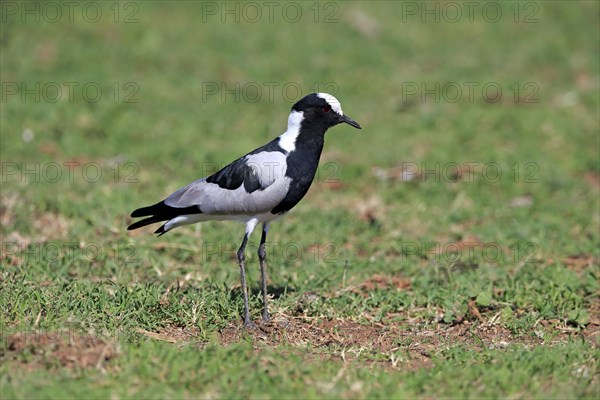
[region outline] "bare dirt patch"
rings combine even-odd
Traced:
[[[391,368],[413,369],[428,368],[434,366],[433,357],[438,353],[458,344],[464,344],[477,349],[502,349],[515,345],[538,346],[545,342],[542,337],[519,337],[512,334],[508,329],[496,324],[483,324],[467,321],[455,325],[439,324],[426,324],[416,321],[410,325],[376,323],[364,324],[346,319],[309,319],[302,317],[281,317],[275,317],[272,323],[262,323],[257,330],[244,330],[239,323],[233,323],[219,333],[221,344],[228,345],[250,337],[256,348],[285,344],[306,349],[327,358],[341,359],[345,361],[359,359]]]
[[[404,368],[416,368],[431,367],[433,364],[429,355],[420,348],[412,348],[399,345],[403,335],[397,327],[380,324],[365,325],[348,319],[308,319],[300,317],[288,317],[281,316],[273,318],[273,322],[260,324],[257,329],[247,330],[237,323],[233,323],[220,332],[220,341],[222,345],[228,345],[250,337],[256,349],[266,346],[271,347],[284,344],[304,349],[323,358],[334,359],[340,359],[345,362],[360,358],[365,361],[385,364],[394,367],[401,361]]]
[[[90,368],[103,368],[105,363],[117,355],[114,346],[95,336],[89,335],[83,336],[71,333],[17,333],[3,338],[4,345],[0,349],[0,360],[18,360],[29,369],[45,368],[57,366],[75,369]]]
[[[273,317],[272,322],[259,324],[258,329],[246,330],[237,321],[220,331],[220,343],[225,346],[250,338],[257,349],[265,346],[272,347],[284,344],[300,348],[321,357],[346,361],[358,359],[387,368],[417,369],[433,367],[436,355],[456,345],[465,345],[475,350],[498,349],[506,349],[516,346],[525,346],[531,348],[543,345],[556,345],[577,337],[597,347],[599,327],[595,320],[583,329],[572,328],[559,321],[539,321],[539,329],[535,329],[535,334],[522,335],[513,333],[500,322],[500,314],[492,315],[480,313],[474,305],[470,317],[454,324],[427,321],[421,317],[413,317],[408,313],[391,315],[380,322],[359,322],[349,319],[328,319],[281,315]],[[403,286],[386,279],[374,279],[364,282],[368,285]]]
[[[563,259],[562,262],[570,269],[576,272],[583,272],[598,266],[600,266],[600,258],[593,256],[589,254],[574,254],[576,255],[571,255]]]
[[[599,175],[597,171],[588,171],[583,174],[583,178],[589,186],[596,190],[600,189],[600,173]]]
[[[357,287],[352,289],[357,293],[363,294],[367,293],[375,289],[379,289],[383,290],[390,289],[396,289],[400,290],[407,289],[411,287],[411,280],[408,278],[401,277],[394,275],[375,274]]]

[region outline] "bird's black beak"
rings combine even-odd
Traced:
[[[340,118],[340,122],[343,122],[348,124],[358,129],[362,129],[360,125],[357,122],[350,118],[345,115],[342,115]]]

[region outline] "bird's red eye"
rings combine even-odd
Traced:
[[[328,105],[327,105],[323,107],[323,112],[327,113],[331,111],[331,107]]]

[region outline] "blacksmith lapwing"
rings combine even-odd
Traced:
[[[263,304],[263,320],[268,321],[267,296],[265,262],[265,243],[270,222],[288,212],[304,197],[312,183],[323,148],[325,131],[339,123],[346,123],[361,130],[359,123],[344,115],[339,101],[332,95],[324,93],[314,93],[306,96],[293,105],[288,120],[287,131],[267,144],[254,150],[226,166],[211,176],[198,180],[178,190],[159,203],[133,211],[130,217],[148,217],[129,226],[128,231],[158,222],[167,221],[155,231],[159,236],[179,226],[211,220],[234,220],[246,223],[245,233],[237,255],[239,263],[244,301],[244,327],[255,327],[249,316],[248,296],[245,269],[245,248],[250,235],[258,223],[263,224],[258,254],[261,273]]]

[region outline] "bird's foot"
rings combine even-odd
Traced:
[[[255,331],[259,329],[257,325],[249,319],[246,319],[243,324],[244,328],[249,331]]]
[[[248,334],[253,337],[255,337],[266,338],[268,335],[268,331],[265,330],[265,326],[263,324],[257,325],[253,322],[249,320],[245,320],[247,321],[244,321],[243,328],[246,334]]]

